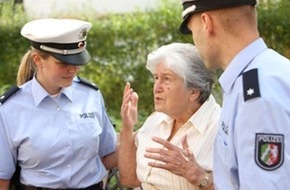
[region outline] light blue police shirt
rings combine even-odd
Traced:
[[[19,91],[5,102],[0,108],[0,179],[10,179],[15,171],[15,165],[17,160],[21,168],[21,183],[38,187],[61,188],[84,188],[100,182],[107,173],[105,168],[100,159],[102,157],[115,151],[117,138],[115,131],[106,113],[105,107],[102,95],[100,91],[74,81],[70,87],[62,89],[59,98],[55,99],[50,96],[42,87],[34,77],[32,80],[21,86]]]
[[[268,48],[262,39],[260,38],[241,51],[232,61],[228,67],[221,76],[219,80],[223,91],[223,101],[221,119],[215,144],[214,167],[214,173],[215,189],[220,190],[261,190],[284,189],[289,186],[290,178],[290,76],[290,61],[276,52]],[[243,78],[242,74],[257,68],[258,73],[258,88],[255,88],[243,89]],[[260,88],[260,96],[244,101],[244,90],[247,96],[253,96]],[[255,82],[253,80],[247,85],[251,85]]]

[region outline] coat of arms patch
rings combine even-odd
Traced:
[[[258,166],[265,170],[269,171],[274,170],[278,168],[283,164],[284,158],[284,135],[280,134],[274,134],[258,133],[257,132],[255,142],[256,140],[255,147],[255,159]]]

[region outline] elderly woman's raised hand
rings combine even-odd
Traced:
[[[123,96],[121,111],[122,123],[122,130],[128,130],[133,131],[134,127],[134,126],[137,122],[138,118],[138,107],[137,109],[138,101],[138,94],[135,92],[133,90],[130,85],[130,83],[127,83],[124,89]]]

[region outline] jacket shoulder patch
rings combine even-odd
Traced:
[[[0,96],[0,106],[14,94],[20,89],[18,86],[13,86],[9,88],[5,93]]]
[[[79,83],[87,86],[96,90],[100,90],[99,89],[96,84],[92,82],[87,80],[87,79],[79,77],[78,76],[78,81],[76,82],[80,82]]]
[[[258,73],[258,69],[253,69],[243,73],[243,87],[244,101],[246,101],[257,97],[261,97],[259,86]]]
[[[284,158],[284,135],[282,134],[276,134],[262,133],[258,133],[256,134],[255,145],[255,160],[258,166],[265,170],[270,171],[274,170],[278,168],[283,164]]]

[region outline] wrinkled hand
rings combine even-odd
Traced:
[[[133,90],[130,86],[130,83],[127,83],[124,89],[123,96],[122,104],[121,109],[122,127],[125,127],[133,132],[134,126],[137,122],[138,118],[138,106],[137,108],[138,102],[138,94],[135,92]]]
[[[194,156],[189,149],[188,144],[186,138],[186,134],[182,139],[182,144],[183,148],[182,149],[172,144],[166,140],[157,137],[153,137],[152,140],[160,144],[164,147],[163,149],[159,148],[147,148],[144,156],[151,159],[155,160],[155,161],[149,162],[149,166],[160,168],[167,170],[177,175],[182,176],[187,178],[187,176],[186,176],[189,172],[192,174],[199,174],[199,172],[204,172],[200,165],[196,162],[196,160]]]

